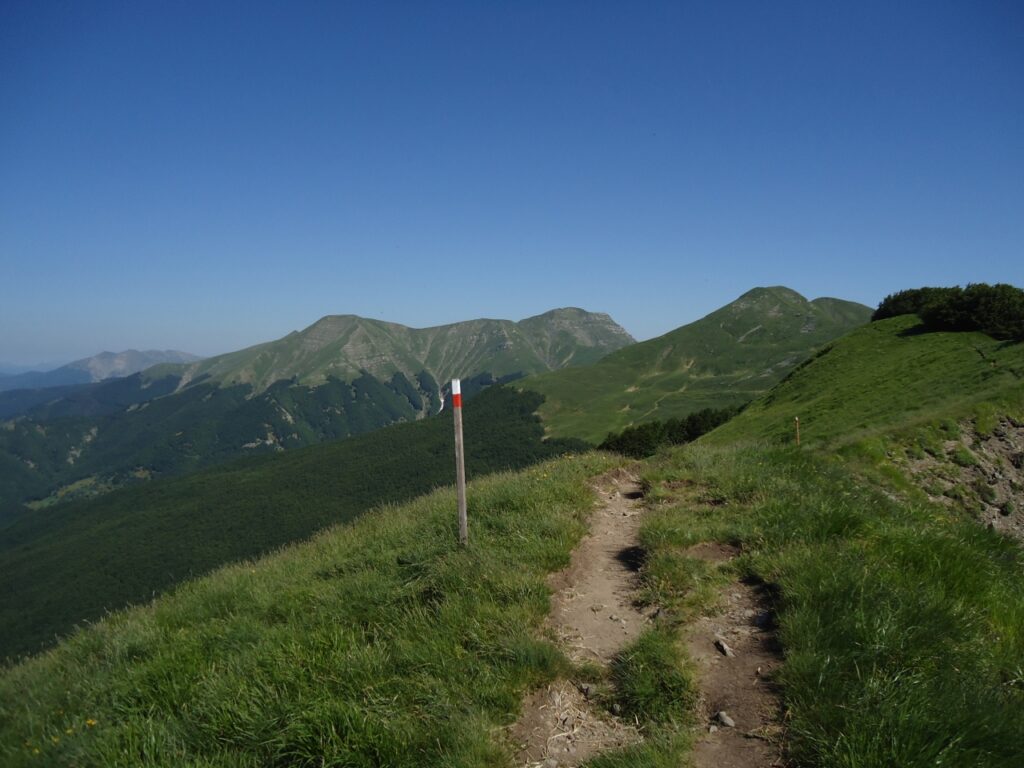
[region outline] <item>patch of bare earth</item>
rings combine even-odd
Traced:
[[[546,628],[572,660],[606,667],[620,650],[638,636],[649,619],[635,607],[636,571],[639,566],[638,533],[641,491],[634,477],[619,469],[597,479],[595,488],[602,502],[592,514],[590,531],[575,550],[568,568],[552,577],[550,584],[555,591]],[[509,737],[515,751],[517,766],[575,766],[606,750],[622,748],[642,740],[636,725],[610,714],[592,700],[593,682],[561,680],[527,695],[523,703],[520,719],[509,729]]]
[[[960,423],[960,438],[943,443],[944,456],[927,456],[907,461],[906,469],[931,500],[953,507],[964,508],[989,527],[1024,542],[1024,424],[1005,418],[1000,420],[990,435],[980,436],[971,422]],[[956,461],[957,456],[971,456],[970,462]]]
[[[699,685],[698,721],[702,732],[694,746],[693,761],[696,768],[760,768],[783,765],[781,699],[775,685],[771,682],[772,674],[782,663],[767,595],[761,586],[738,581],[728,586],[721,597],[718,611],[712,615],[701,617],[690,625],[687,638],[688,653],[698,669]],[[738,553],[733,547],[706,542],[691,547],[687,554],[709,562],[726,562]]]

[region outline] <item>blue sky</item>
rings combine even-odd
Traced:
[[[45,2],[5,0],[0,15],[0,361],[71,359],[106,349],[175,348],[210,355],[281,336],[330,313],[354,313],[421,327],[482,316],[516,319],[570,304],[609,313],[638,338],[651,337],[698,318],[756,285],[785,284],[810,297],[832,295],[873,304],[898,288],[978,282],[1024,283],[1024,9],[1020,3],[654,3]]]

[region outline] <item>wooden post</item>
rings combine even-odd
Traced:
[[[468,528],[464,455],[461,386],[459,379],[453,379],[451,385],[455,435],[456,465],[459,527],[459,545],[468,546]]]
[[[794,418],[795,424],[796,445],[800,447],[800,421],[798,416]]]

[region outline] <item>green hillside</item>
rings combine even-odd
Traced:
[[[622,714],[638,727],[644,743],[593,758],[588,768],[686,765],[692,743],[709,732],[697,709],[699,682],[684,643],[700,615],[728,603],[732,583],[752,584],[764,595],[767,626],[781,647],[780,669],[768,679],[780,694],[779,733],[753,733],[753,737],[781,743],[794,766],[1016,768],[1024,741],[1024,552],[1020,544],[980,524],[970,509],[947,505],[920,491],[902,458],[935,425],[1016,445],[1024,429],[1020,347],[975,334],[920,333],[913,318],[896,318],[859,329],[814,358],[734,420],[694,443],[628,466],[641,477],[647,500],[636,554],[640,592],[654,619],[606,671],[572,665],[541,627],[551,595],[546,575],[562,567],[584,531],[594,496],[590,478],[622,461],[602,454],[563,457],[522,472],[479,480],[470,487],[471,547],[457,548],[453,493],[444,489],[400,507],[387,507],[255,562],[240,563],[181,586],[149,605],[122,611],[83,629],[47,652],[0,673],[0,754],[5,765],[204,766],[316,765],[509,767],[513,761],[502,728],[515,719],[524,692],[561,680],[600,684],[595,705]],[[808,423],[800,449],[787,440],[794,406]],[[701,558],[709,542],[738,553],[720,564]],[[334,505],[332,495],[314,486],[302,504]],[[998,472],[1020,481],[1023,467],[1007,461]],[[213,495],[215,485],[192,488],[197,505]],[[288,462],[326,450],[322,446],[275,459]],[[248,482],[257,482],[262,464],[251,462]],[[957,456],[955,445],[925,446]]]
[[[697,410],[741,405],[763,393],[821,346],[869,320],[871,309],[855,303],[826,298],[809,301],[792,290],[780,287],[753,289],[730,304],[697,321],[655,339],[621,349],[586,369],[566,370],[531,377],[519,385],[546,397],[540,413],[550,436],[572,436],[598,444],[609,432],[656,419],[678,418]]]
[[[520,322],[479,320],[422,330],[350,316],[330,316],[283,339],[188,365],[159,365],[133,377],[74,389],[58,397],[0,397],[0,408],[13,417],[0,424],[0,518],[18,511],[22,503],[45,504],[86,496],[149,478],[181,474],[241,456],[277,452],[368,432],[398,422],[411,422],[439,411],[449,378],[461,377],[467,398],[488,384],[532,373],[589,363],[633,340],[606,315],[561,308]],[[10,409],[28,406],[27,413],[16,415]]]
[[[719,444],[754,439],[783,443],[794,440],[794,418],[799,416],[802,442],[840,445],[898,424],[925,423],[939,419],[971,416],[976,405],[987,411],[995,404],[1011,406],[1024,398],[1024,345],[997,340],[978,332],[922,332],[917,317],[906,315],[865,325],[821,351],[816,358],[792,373],[786,380],[703,440]]]
[[[183,766],[301,765],[460,766],[467,768],[504,765],[503,750],[489,738],[491,729],[513,717],[521,688],[553,678],[567,663],[549,643],[534,636],[548,606],[544,575],[564,565],[584,528],[582,520],[591,496],[586,480],[609,461],[589,456],[473,484],[470,497],[472,548],[457,549],[454,493],[442,490],[399,509],[387,508],[256,563],[243,563],[183,586],[150,606],[119,613],[80,632],[53,651],[5,672],[0,680],[0,756],[4,765]]]
[[[404,500],[452,481],[454,444],[450,409],[439,416],[411,424],[397,425],[347,440],[240,461],[182,478],[123,489],[89,501],[62,504],[23,514],[0,530],[0,578],[6,586],[0,596],[0,656],[34,650],[81,622],[128,603],[148,600],[156,593],[227,562],[254,556],[306,537],[328,525],[356,517],[372,506]],[[497,387],[483,393],[466,404],[465,424],[468,476],[525,466],[576,447],[569,441],[541,441],[542,429],[533,414],[540,398]]]

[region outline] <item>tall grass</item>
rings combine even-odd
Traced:
[[[545,574],[566,564],[592,500],[587,478],[611,464],[607,457],[585,456],[545,464],[517,475],[503,475],[470,485],[471,545],[465,550],[457,548],[453,493],[443,490],[400,508],[386,508],[257,562],[224,568],[209,577],[186,584],[148,606],[119,612],[77,633],[54,650],[4,672],[0,682],[0,761],[3,765],[150,766],[497,766],[509,760],[492,729],[514,718],[523,689],[565,672],[567,660],[535,631],[549,608]]]
[[[740,569],[777,586],[779,633],[786,655],[779,679],[784,691],[791,758],[795,765],[866,766],[1020,766],[1024,757],[1024,575],[1024,554],[1019,546],[967,519],[926,503],[905,503],[859,480],[836,462],[786,449],[714,448],[696,446],[666,454],[652,464],[646,481],[665,498],[680,481],[700,484],[719,504],[698,512],[687,502],[661,510],[645,534],[665,552],[708,538],[743,544]]]

